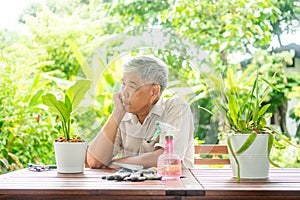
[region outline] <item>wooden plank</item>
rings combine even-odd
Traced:
[[[229,165],[230,163],[230,159],[228,158],[220,158],[219,155],[225,156],[223,155],[228,155],[228,152],[227,145],[217,145],[219,144],[213,145],[208,144],[204,144],[202,145],[195,145],[194,148],[195,152],[194,165]],[[213,157],[211,158],[203,158],[204,155],[209,155]]]
[[[214,145],[204,144],[202,145],[196,145],[194,146],[195,150],[195,154],[228,154],[228,152],[227,145],[222,145],[216,144]]]
[[[194,175],[198,181],[202,184],[205,190],[206,197],[220,198],[225,199],[232,199],[242,197],[249,199],[260,199],[264,197],[267,197],[271,199],[277,199],[281,198],[290,199],[300,199],[300,169],[271,168],[269,178],[263,179],[242,179],[239,181],[232,177],[232,173],[231,169],[218,169],[214,168],[208,169],[198,168],[200,169],[193,169],[191,170]]]
[[[229,159],[225,159],[211,158],[195,158],[194,161],[194,165],[226,165],[230,164],[230,160]]]
[[[181,179],[184,184],[186,188],[186,195],[189,196],[200,196],[205,195],[205,192],[203,187],[197,180],[191,172],[192,171],[185,169],[187,170],[183,170],[183,178]]]
[[[90,196],[98,195],[109,199],[113,196],[118,195],[116,196],[126,197],[143,199],[144,197],[157,199],[164,197],[167,199],[178,196],[195,195],[203,195],[204,193],[202,187],[188,169],[183,170],[184,178],[176,180],[160,181],[162,180],[148,180],[140,182],[120,181],[111,181],[101,178],[101,177],[115,172],[115,170],[98,169],[87,169],[81,174],[60,174],[55,171],[33,172],[25,169],[0,176],[0,199],[4,197],[7,198],[26,197],[35,199],[38,197],[45,197],[46,199],[51,196],[58,196],[69,197]]]
[[[116,194],[121,195],[141,195],[139,196],[148,195],[159,195],[164,196],[165,194],[164,184],[160,181],[129,182],[124,182],[110,181],[101,179],[102,176],[116,172],[109,170],[87,170],[82,174],[59,174],[55,171],[37,172],[32,172],[25,169],[18,172],[10,173],[0,178],[0,193],[8,195],[10,194],[45,195],[64,195],[65,193],[85,195],[91,194],[106,195]]]
[[[202,196],[205,194],[204,189],[194,177],[190,171],[189,169],[183,169],[183,175],[181,179],[180,178],[180,182],[175,180],[166,180],[166,186],[168,189],[166,190],[166,194],[167,196],[171,195],[184,196]],[[177,188],[185,188],[183,189],[177,190],[179,189]]]

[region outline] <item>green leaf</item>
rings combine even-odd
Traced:
[[[247,125],[245,120],[241,119],[239,119],[237,124],[238,126],[239,132],[243,132],[247,131]]]
[[[229,94],[228,95],[228,101],[229,113],[231,118],[235,125],[236,126],[238,127],[237,118],[238,111],[238,107],[236,99],[233,95]]]
[[[270,82],[263,78],[260,78],[265,82],[273,89],[279,92],[281,91],[271,83]]]
[[[82,54],[78,48],[72,41],[73,40],[68,39],[67,41],[70,47],[74,53],[77,60],[80,65],[83,72],[88,79],[92,80],[93,78],[93,74],[92,70],[91,70],[89,65],[86,63]]]
[[[115,80],[113,76],[112,75],[112,74],[107,74],[104,76],[106,81],[109,85],[113,86],[115,83],[114,84]]]
[[[240,165],[236,155],[234,151],[233,152],[233,148],[231,142],[231,136],[229,135],[227,139],[227,144],[229,148],[230,152],[236,163],[238,171],[237,176],[237,180],[240,181]]]
[[[246,69],[244,70],[240,79],[239,82],[243,82],[250,73],[250,76],[255,76],[255,74],[251,74],[253,70],[256,66],[254,65],[248,65]],[[248,84],[246,81],[246,86]],[[251,81],[251,78],[248,79]]]
[[[72,104],[70,99],[66,94],[65,99],[65,104],[69,111],[70,114],[72,111]]]
[[[72,107],[72,111],[74,111],[76,107],[77,107],[84,97],[87,91],[89,90],[90,86],[90,81],[88,80],[78,80],[77,82],[66,91],[66,97],[67,95],[70,101],[71,101]]]
[[[273,144],[274,138],[272,134],[267,134],[269,135],[268,138],[268,156],[270,156],[270,154]]]
[[[228,42],[226,41],[224,42],[220,45],[219,51],[221,52],[225,50],[228,45]]]
[[[297,146],[298,145],[293,143],[289,140],[290,139],[285,136],[281,134],[276,131],[271,127],[268,127],[268,129],[270,129],[275,135],[277,137],[290,145],[294,146],[295,147],[300,148]]]
[[[263,118],[260,118],[258,126],[259,131],[260,130],[265,128],[267,124],[266,119],[262,117]]]
[[[37,88],[38,88],[40,76],[40,73],[37,73],[32,84],[30,88],[30,92],[29,90],[30,94]]]
[[[34,94],[34,95],[30,100],[29,106],[31,107],[39,104],[39,100],[41,96],[44,92],[44,90],[40,89],[42,90],[40,90]]]
[[[274,138],[274,136],[273,135],[269,133],[268,136],[268,159],[271,164],[276,167],[280,167],[279,165],[272,161],[271,156],[271,150],[273,146]]]
[[[235,93],[235,94],[237,93],[236,89],[237,89],[236,85],[235,76],[232,69],[229,68],[227,71],[227,80],[229,84],[229,93]]]
[[[258,94],[256,97],[256,99],[253,94],[254,94],[255,90],[257,94],[258,93],[258,87],[257,80],[258,82],[258,78],[257,76],[253,84],[252,89],[250,93],[250,100],[252,103],[252,99],[255,98],[256,100],[256,106],[258,106],[259,99],[258,101],[257,97],[258,99]],[[253,110],[254,113],[256,110]]]
[[[257,133],[253,132],[252,132],[240,148],[241,149],[237,150],[236,154],[240,154],[249,148],[255,140],[257,135]]]
[[[244,111],[248,108],[245,106],[249,106],[250,102],[251,104],[251,100],[249,101],[250,96],[251,98],[252,93],[252,91],[249,93],[248,94],[244,100],[240,109],[240,113],[246,113],[246,117],[245,121],[248,122],[249,120],[250,118],[251,120],[251,113],[252,115],[251,109],[248,109],[248,112]]]
[[[49,110],[57,114],[63,121],[65,123],[70,120],[70,113],[66,105],[61,101],[56,99],[56,97],[52,94],[47,94],[43,96],[42,97],[43,102],[47,107],[48,105]]]
[[[252,119],[255,121],[265,114],[267,110],[270,106],[272,104],[267,104],[263,106],[259,111],[257,116],[255,117],[257,118]]]

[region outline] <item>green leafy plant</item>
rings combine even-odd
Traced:
[[[274,131],[271,127],[267,125],[266,119],[270,118],[273,115],[270,113],[266,115],[267,111],[271,104],[263,104],[268,96],[268,92],[272,89],[279,90],[265,79],[259,76],[258,72],[250,77],[243,85],[242,79],[246,76],[247,70],[245,71],[240,80],[237,80],[232,70],[228,68],[227,72],[227,76],[224,80],[226,81],[222,92],[221,93],[223,100],[220,106],[221,110],[225,115],[229,125],[230,129],[235,132],[244,133],[264,133],[270,131],[268,130]],[[259,82],[262,81],[267,84],[267,87],[262,87],[264,86]]]
[[[268,159],[271,164],[277,167],[280,167],[270,159],[271,150],[275,142],[275,137],[286,142],[286,144],[291,144],[288,139],[276,131],[272,126],[267,124],[267,119],[271,117],[273,113],[267,113],[268,109],[271,105],[264,103],[272,89],[274,90],[278,90],[275,86],[262,76],[255,65],[251,65],[239,76],[234,73],[232,69],[228,69],[226,75],[217,84],[220,90],[220,93],[222,100],[217,102],[218,108],[226,118],[226,131],[228,135],[227,141],[229,150],[237,164],[238,172],[237,179],[240,180],[240,167],[239,162],[236,156],[247,150],[254,142],[258,134],[268,134]],[[241,147],[235,152],[232,147],[230,138],[232,134],[250,134]],[[280,145],[279,141],[276,140],[276,144]]]
[[[90,81],[88,80],[79,80],[67,90],[66,91],[64,97],[64,101],[59,100],[52,94],[47,94],[43,96],[42,95],[43,105],[44,103],[48,107],[50,111],[58,115],[58,116],[61,121],[62,128],[64,136],[64,138],[68,141],[72,140],[71,139],[71,124],[72,120],[71,116],[84,97],[87,91],[89,90],[90,86]]]

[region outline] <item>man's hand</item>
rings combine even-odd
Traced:
[[[113,94],[113,100],[114,108],[112,114],[113,117],[117,125],[120,123],[126,112],[122,101],[121,93],[120,92]]]

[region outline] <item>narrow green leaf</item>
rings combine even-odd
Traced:
[[[41,96],[44,92],[44,90],[40,89],[40,90],[36,92],[32,98],[31,97],[29,105],[30,107],[35,106],[39,104],[39,101]]]
[[[199,106],[198,108],[203,110],[207,112],[212,115],[214,114],[214,113],[207,109],[203,107]]]
[[[37,73],[35,76],[34,80],[30,88],[29,94],[30,93],[31,95],[33,91],[37,88],[38,88],[40,77],[40,73]]]
[[[236,89],[237,89],[236,85],[235,76],[232,69],[230,67],[227,71],[227,81],[229,85],[229,90],[228,94],[229,93],[233,94],[232,93],[236,94],[237,93]]]
[[[255,102],[254,107],[252,107],[251,111],[253,116],[253,120],[255,123],[258,118],[259,106],[260,106],[258,96],[258,74],[254,83],[251,91],[251,96],[249,97],[251,97],[250,101],[252,102],[253,100],[251,99],[255,98],[254,101]],[[253,96],[254,92],[256,92],[256,97]]]
[[[271,83],[265,79],[263,78],[261,78],[264,82],[268,84],[271,88],[279,92],[281,91],[275,86]]]
[[[237,119],[238,113],[238,107],[237,102],[234,96],[230,94],[228,94],[228,101],[229,113],[231,118],[235,125],[236,126],[238,127]]]
[[[236,163],[238,171],[237,176],[237,180],[240,181],[240,165],[236,155],[233,149],[231,142],[231,137],[230,134],[227,138],[227,144],[229,148],[230,152]]]
[[[253,91],[252,91],[250,92],[249,92],[244,100],[240,109],[240,113],[245,113],[246,115],[245,114],[246,118],[245,117],[246,124],[249,120],[250,119],[251,119],[252,112],[250,108],[249,110],[249,107],[246,107],[251,105],[251,99],[249,102],[249,100],[252,95]],[[248,109],[248,112],[244,110]]]
[[[252,120],[256,121],[257,120],[266,113],[267,109],[269,108],[271,104],[267,104],[263,106],[259,111],[257,116],[255,116],[257,117]]]
[[[236,154],[240,154],[249,148],[255,140],[257,135],[257,133],[253,132],[248,136],[248,137],[241,147],[239,148],[241,149],[237,150]]]
[[[272,134],[268,134],[268,156],[270,156],[270,153],[273,146],[273,142],[274,138]]]
[[[274,137],[270,132],[268,135],[268,159],[271,164],[276,167],[279,167],[280,169],[280,166],[274,162],[273,161],[271,158],[271,150],[273,146],[274,138]]]
[[[276,136],[277,137],[287,143],[295,147],[299,148],[297,145],[297,144],[292,143],[287,137],[279,133],[270,127],[268,127],[271,131],[272,129],[272,131]]]
[[[248,65],[248,67],[244,70],[240,79],[239,82],[242,82],[247,78],[245,77],[252,76],[255,74],[249,74],[252,73],[253,70],[255,66],[256,67],[255,65]],[[250,79],[251,81],[251,78]]]

